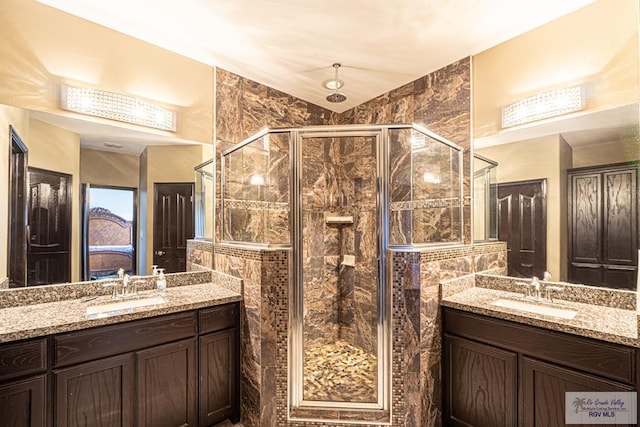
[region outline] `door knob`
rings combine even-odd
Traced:
[[[159,251],[155,251],[155,254],[159,256],[163,256],[165,253],[164,251],[158,250]]]

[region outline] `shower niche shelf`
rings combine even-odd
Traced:
[[[327,225],[352,225],[353,223],[353,216],[327,216],[325,221]]]

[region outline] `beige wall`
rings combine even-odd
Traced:
[[[154,131],[159,134],[170,134],[183,139],[211,143],[213,139],[213,71],[211,67],[44,5],[32,0],[2,0],[0,18],[0,102],[29,109],[70,115],[58,108],[60,83],[82,85],[153,100],[178,112],[177,133]],[[101,122],[113,124],[114,122],[96,119]]]
[[[80,242],[81,238],[80,229],[80,143],[78,135],[66,130],[32,118],[29,120],[30,126],[28,148],[29,148],[28,161],[29,166],[68,174],[72,176],[72,202],[71,265],[71,281],[80,281]]]
[[[547,178],[547,269],[555,278],[566,279],[567,238],[566,233],[566,203],[567,197],[566,170],[571,167],[571,149],[561,137],[556,135],[540,138],[476,150],[476,153],[498,162],[497,179],[498,183],[520,181]]]
[[[89,183],[95,185],[127,187],[137,188],[139,183],[140,161],[138,154],[129,154],[103,151],[83,148],[80,152],[80,178],[82,183]]]
[[[195,181],[195,167],[204,161],[203,156],[206,152],[200,145],[186,146],[161,146],[148,146],[141,157],[140,200],[140,209],[139,216],[141,220],[139,236],[139,249],[145,246],[140,244],[141,239],[145,239],[146,249],[139,257],[138,269],[142,272],[153,264],[153,252],[154,184],[159,183],[183,183]]]
[[[573,147],[573,167],[583,167],[616,163],[626,162],[640,159],[640,144],[638,140],[639,129],[636,127],[629,129],[629,133],[620,139],[577,147]]]
[[[9,161],[11,141],[9,126],[13,126],[24,143],[28,145],[29,137],[29,118],[27,112],[23,110],[0,104],[0,194],[2,198],[0,201],[0,206],[4,207],[8,206],[9,199]],[[7,277],[8,247],[8,236],[9,228],[8,209],[4,208],[0,208],[0,251],[3,255],[0,258],[0,283]]]
[[[640,98],[639,81],[639,57],[638,36],[639,0],[600,0],[586,7],[483,52],[473,57],[473,129],[475,138],[485,137],[499,132],[501,125],[501,108],[525,97],[547,90],[581,84],[585,85],[587,92],[586,111],[597,111],[639,102]]]

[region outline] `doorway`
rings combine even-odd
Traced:
[[[187,240],[194,238],[193,198],[194,192],[194,182],[189,183],[155,183],[154,188],[154,205],[153,264],[164,269],[166,273],[182,272],[186,271],[186,250]]]
[[[137,202],[137,192],[136,188],[101,186],[94,186],[84,183],[83,188],[84,203],[83,208],[83,280],[95,280],[118,277],[119,270],[127,274],[136,274]]]
[[[543,277],[546,268],[546,179],[503,183],[498,183],[498,240],[507,242],[507,253],[508,275],[514,277]]]
[[[70,282],[71,278],[71,256],[70,252],[71,234],[71,191],[72,175],[41,169],[29,167],[28,172],[28,230],[27,261],[27,286]]]
[[[26,268],[28,238],[27,223],[27,185],[28,181],[27,166],[28,149],[14,128],[11,125],[10,130],[11,147],[9,171],[9,210],[8,261],[9,287],[24,287],[27,283],[27,266]]]

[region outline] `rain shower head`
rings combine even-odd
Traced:
[[[345,94],[336,91],[331,93],[326,96],[326,100],[333,103],[337,103],[344,102],[347,98]]]
[[[343,102],[348,98],[342,92],[338,92],[338,88],[342,87],[343,83],[338,79],[338,68],[342,65],[338,63],[334,63],[333,66],[335,70],[335,76],[333,81],[331,81],[334,90],[326,96],[326,100],[333,103],[338,103]]]

